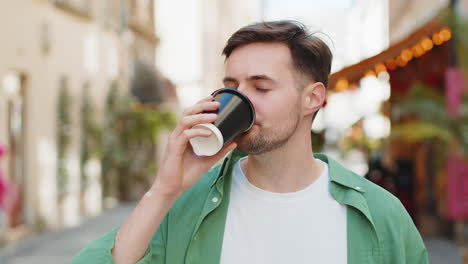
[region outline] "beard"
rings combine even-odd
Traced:
[[[235,141],[237,144],[237,149],[248,154],[258,155],[273,151],[285,145],[297,129],[300,122],[300,114],[299,107],[297,107],[292,109],[288,116],[289,116],[285,122],[284,126],[276,126],[272,129],[262,128],[261,124],[256,124],[246,133],[239,136]],[[300,104],[294,104],[297,106]]]

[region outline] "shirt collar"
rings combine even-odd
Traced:
[[[374,227],[373,220],[369,210],[366,198],[364,197],[365,189],[363,188],[365,185],[361,176],[357,176],[333,159],[324,154],[317,153],[313,156],[323,161],[328,164],[330,180],[330,192],[332,196],[338,202],[355,208],[362,212]],[[232,169],[236,162],[243,157],[247,156],[247,154],[235,149],[225,158],[220,170],[212,183],[212,187],[215,186],[222,199],[224,189],[226,183],[228,187],[230,186]],[[226,178],[227,174],[229,177]]]
[[[328,156],[324,154],[319,153],[315,153],[314,157],[323,161],[328,164],[329,168],[330,180],[333,182],[362,193],[366,191],[360,186],[360,182],[349,174],[353,173],[346,169],[340,164],[336,161]],[[213,181],[212,186],[218,183],[220,179],[224,178],[229,170],[237,161],[243,157],[247,156],[247,154],[237,149],[235,149],[226,157],[222,165],[218,175]]]

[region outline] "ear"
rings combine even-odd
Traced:
[[[303,110],[304,115],[309,115],[313,114],[319,110],[323,105],[325,100],[326,93],[326,89],[322,82],[312,82],[304,88],[303,93]]]

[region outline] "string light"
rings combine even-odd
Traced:
[[[400,67],[405,67],[407,65],[408,61],[403,58],[404,57],[398,56],[396,60],[396,64]]]
[[[450,28],[446,27],[444,27],[440,32],[440,34],[442,38],[443,41],[447,41],[451,39],[452,34]]]
[[[335,89],[340,92],[347,90],[349,86],[349,81],[346,79],[341,79],[339,80],[338,80],[336,84]]]
[[[370,70],[366,71],[364,75],[365,77],[370,76],[376,76],[376,74],[373,70]]]
[[[417,58],[421,56],[426,52],[418,42],[417,44],[412,47],[412,49],[414,56],[415,57]]]
[[[395,59],[391,58],[387,60],[385,64],[388,69],[390,70],[394,70],[398,67],[397,66]]]
[[[411,60],[413,58],[413,54],[411,50],[407,48],[403,49],[400,55],[400,57],[407,62]]]
[[[417,43],[411,47],[402,49],[399,55],[395,58],[390,58],[385,61],[385,63],[377,63],[374,67],[374,69],[369,69],[364,73],[364,77],[371,76],[380,76],[381,73],[388,75],[388,71],[392,71],[400,67],[404,67],[414,58],[418,58],[425,54],[426,52],[431,50],[435,45],[439,46],[446,42],[450,40],[452,36],[452,30],[448,27],[444,27],[438,32],[434,32],[432,35],[424,37]],[[335,90],[338,92],[346,91],[346,90],[355,88],[347,79],[343,78],[338,80],[335,86]]]
[[[378,63],[377,65],[376,63],[375,70],[376,74],[378,75],[379,73],[387,71],[387,69],[384,64],[380,63]]]
[[[432,40],[435,45],[440,45],[444,42],[442,34],[439,32],[437,32],[432,35]]]
[[[432,49],[433,48],[433,44],[431,40],[431,39],[427,38],[429,37],[424,37],[421,41],[421,45],[425,51],[428,51]]]

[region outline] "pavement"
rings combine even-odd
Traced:
[[[429,239],[425,239],[424,241],[429,254],[429,259],[431,264],[462,264],[462,259],[461,259],[459,247],[452,241],[447,239],[439,238],[431,238]]]
[[[69,263],[73,257],[79,250],[98,237],[110,231],[115,227],[122,224],[124,220],[128,217],[135,206],[132,202],[128,204],[122,204],[115,208],[105,212],[99,216],[93,217],[87,220],[80,225],[72,228],[68,228],[57,231],[48,232],[34,235],[19,241],[0,250],[0,264],[57,264]]]
[[[80,225],[76,227],[64,229],[58,231],[36,234],[19,241],[0,250],[0,264],[58,264],[69,263],[75,254],[82,248],[90,242],[121,224],[128,217],[135,205],[133,202],[128,204],[123,204],[98,216],[89,219]],[[461,259],[457,245],[452,241],[441,238],[427,238],[425,241],[429,254],[431,264],[461,264]]]

